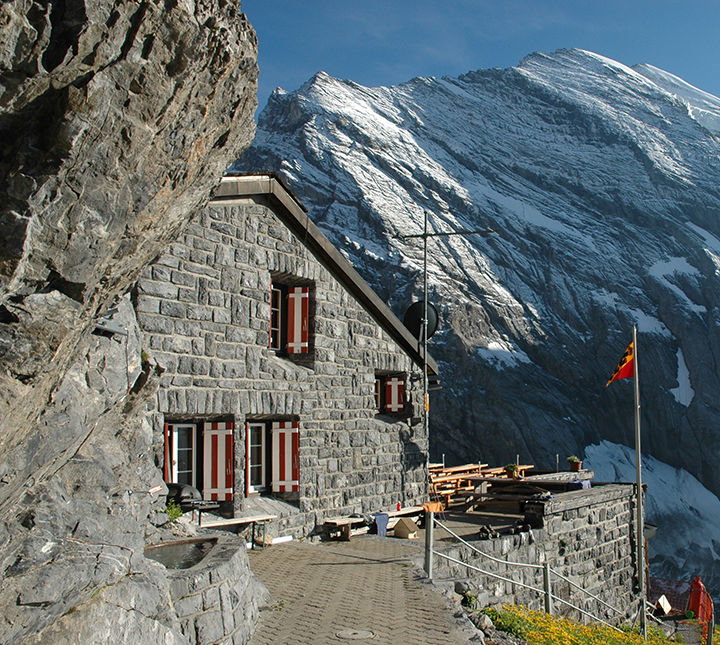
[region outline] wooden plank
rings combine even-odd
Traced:
[[[466,472],[478,473],[481,469],[488,466],[489,464],[475,463],[461,465],[448,467],[442,467],[441,469],[444,474],[450,474]]]
[[[219,520],[212,520],[201,523],[201,526],[205,528],[246,524],[270,521],[278,518],[276,515],[262,514],[257,515],[236,517],[237,518],[227,518]]]
[[[350,525],[356,523],[364,523],[366,518],[362,517],[339,516],[337,517],[328,518],[324,520],[324,524],[335,526],[341,526]]]
[[[390,517],[398,517],[410,515],[414,515],[423,512],[423,506],[407,506],[409,507],[404,507],[399,510],[381,511],[381,512],[386,514]]]

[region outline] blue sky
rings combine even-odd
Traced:
[[[720,0],[310,0],[242,0],[242,8],[258,33],[260,73],[259,104],[263,108],[271,91],[279,86],[291,92],[319,70],[369,86],[398,84],[417,76],[455,76],[471,70],[513,66],[532,51],[550,52],[560,48],[581,47],[627,64],[648,63],[677,75],[704,90],[720,96]]]

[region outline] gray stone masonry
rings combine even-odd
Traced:
[[[232,205],[207,208],[197,213],[182,235],[145,273],[137,287],[136,306],[149,353],[165,370],[157,398],[157,409],[166,419],[203,420],[234,420],[236,429],[235,509],[243,509],[245,470],[245,421],[266,419],[295,420],[300,422],[300,475],[299,512],[304,514],[303,529],[306,534],[328,516],[357,512],[369,512],[424,501],[426,494],[426,457],[428,442],[420,423],[376,413],[374,401],[375,371],[406,374],[407,394],[415,418],[421,416],[421,370],[335,276],[285,226],[262,196],[235,200]],[[271,276],[281,276],[311,284],[310,355],[302,359],[278,355],[268,348]]]
[[[474,540],[473,545],[482,552],[503,560],[533,564],[548,564],[555,571],[625,614],[618,614],[592,599],[558,576],[551,576],[553,594],[570,602],[610,622],[616,623],[633,616],[638,606],[635,588],[637,574],[634,553],[634,494],[632,485],[610,484],[589,489],[558,494],[550,500],[526,503],[526,517],[535,526],[530,531],[487,540]],[[437,576],[469,580],[475,588],[482,603],[520,603],[536,609],[543,609],[543,595],[482,574],[438,557],[436,561]],[[542,570],[515,567],[495,562],[480,555],[466,545],[440,548],[447,555],[482,569],[543,590]],[[579,618],[578,613],[556,600],[554,612]]]
[[[233,643],[243,644],[248,642],[260,610],[269,604],[270,597],[265,587],[252,576],[249,566],[244,542],[229,534],[216,534],[217,543],[200,563],[188,569],[169,571],[171,600],[179,620],[182,633],[190,644]]]

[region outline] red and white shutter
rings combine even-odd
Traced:
[[[164,481],[167,483],[171,483],[170,442],[170,424],[164,423],[163,435],[164,437],[164,451],[163,474]]]
[[[233,422],[205,422],[203,436],[203,496],[204,500],[225,501],[232,501],[233,493],[234,471],[233,447],[234,443]]]
[[[400,377],[388,377],[385,382],[385,412],[400,412],[404,410],[405,383],[405,379]]]
[[[299,492],[299,422],[272,422],[272,492]]]
[[[287,353],[292,354],[307,353],[309,349],[308,338],[309,340],[309,287],[289,287],[287,297]]]

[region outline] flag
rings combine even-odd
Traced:
[[[635,371],[634,367],[635,359],[634,343],[630,342],[611,377],[607,382],[606,387],[613,382],[620,379],[629,378],[633,378],[635,375]]]

